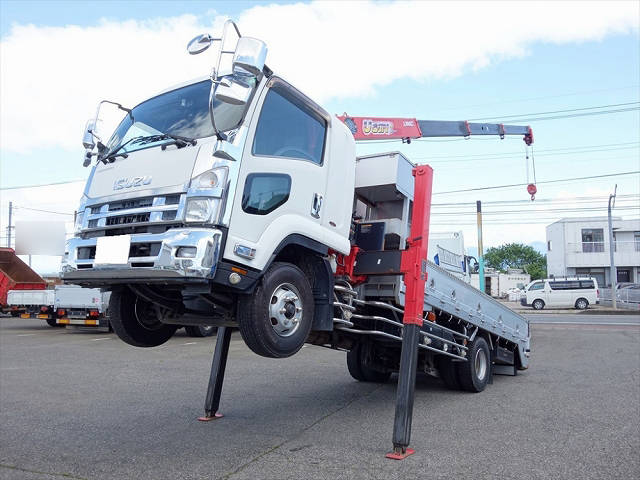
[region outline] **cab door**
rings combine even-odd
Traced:
[[[330,117],[324,110],[294,88],[279,78],[272,76],[258,99],[256,111],[249,125],[249,130],[240,168],[225,250],[225,258],[259,269],[263,268],[278,245],[289,235],[300,235],[322,243],[325,236],[323,224],[324,211],[323,207],[327,178],[326,145],[329,132]]]

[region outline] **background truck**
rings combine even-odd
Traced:
[[[109,329],[108,307],[110,292],[103,292],[98,288],[84,288],[74,285],[59,285],[55,287],[55,297],[54,304],[56,323],[62,326],[68,325],[77,326],[94,326]]]
[[[12,313],[17,311],[22,318],[35,318],[44,319],[51,326],[56,327],[56,321],[54,307],[54,301],[55,291],[51,289],[43,290],[10,290],[7,294],[7,304]]]
[[[7,304],[7,295],[10,290],[42,290],[46,288],[46,281],[41,277],[18,257],[13,249],[9,248],[0,248],[0,307],[3,312],[9,312],[14,316],[20,315],[21,310],[15,309],[11,310]]]
[[[226,22],[222,39],[200,34],[188,44],[189,54],[201,53],[214,43],[221,44],[211,78],[190,82],[166,91],[130,109],[112,101],[102,101],[84,136],[85,166],[94,162],[78,211],[75,236],[68,241],[62,274],[66,282],[112,290],[109,311],[112,327],[122,340],[137,347],[152,347],[166,342],[180,326],[220,326],[203,420],[216,418],[232,327],[238,327],[246,344],[259,355],[276,358],[293,356],[305,342],[347,352],[347,367],[354,379],[384,383],[393,372],[400,372],[392,458],[407,456],[416,369],[441,377],[449,387],[481,392],[501,366],[513,374],[529,365],[529,329],[526,320],[427,260],[432,168],[414,165],[398,152],[356,158],[355,141],[477,135],[522,135],[527,145],[534,141],[530,127],[393,118],[333,116],[265,65],[266,45],[259,40],[242,36],[233,22]],[[96,128],[102,106],[111,104],[124,111],[124,118],[106,143]],[[226,47],[236,35],[235,49]]]

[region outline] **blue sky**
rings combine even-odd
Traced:
[[[459,120],[524,114],[636,102],[640,101],[640,46],[637,19],[633,27],[605,34],[585,34],[583,39],[557,41],[554,36],[526,43],[519,54],[497,55],[478,65],[468,62],[455,71],[444,71],[437,74],[394,75],[393,59],[381,57],[372,74],[372,86],[363,96],[348,89],[350,79],[331,69],[331,57],[344,66],[351,56],[357,63],[361,48],[369,48],[344,30],[337,34],[344,38],[344,50],[333,51],[313,75],[330,76],[335,87],[329,94],[317,86],[322,105],[333,114],[414,117],[421,119]],[[599,175],[640,170],[640,111],[630,112],[531,122],[535,136],[534,154],[538,181]],[[0,32],[3,42],[11,37],[14,27],[32,23],[38,28],[79,26],[83,28],[121,22],[195,15],[202,24],[219,15],[252,19],[247,13],[257,2],[166,1],[142,2],[17,2],[4,0],[0,5]],[[399,149],[414,161],[430,163],[435,169],[434,192],[527,182],[525,148],[521,139],[475,139],[451,142],[425,141],[404,145],[397,143],[358,146],[361,154]],[[628,218],[640,217],[640,175],[538,185],[538,202],[523,204],[521,215],[487,215],[489,245],[503,238],[544,242],[544,225],[564,216],[606,214],[606,202],[601,210],[570,211],[582,207],[596,208],[617,182],[619,194],[637,196],[621,201],[619,213]],[[80,134],[84,122],[79,122],[73,145],[38,145],[22,151],[0,147],[0,185],[6,187],[84,179],[89,170],[82,168]],[[520,201],[529,199],[524,187],[434,196],[434,202],[468,204],[434,209],[434,229],[464,228],[467,244],[475,243],[472,211],[475,200],[487,202],[487,212],[501,210],[490,202],[509,200]],[[437,57],[451,38],[433,37],[418,50],[415,67]],[[35,194],[26,201],[23,190],[3,190],[0,216],[4,232],[5,203],[20,192],[20,201],[38,209],[50,202]],[[267,62],[278,72],[278,52],[272,45]],[[592,196],[595,203],[572,203],[566,198]],[[64,72],[43,71],[41,81]],[[467,39],[467,45],[483,41],[483,37]],[[401,39],[403,34],[400,26],[392,36]],[[189,38],[175,38],[181,47]],[[12,67],[0,58],[2,70]],[[459,217],[445,214],[459,211]],[[58,205],[72,211],[71,205]],[[513,218],[514,225],[503,224]],[[84,119],[93,113],[88,108]]]

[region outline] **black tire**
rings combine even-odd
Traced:
[[[537,299],[533,301],[532,305],[533,309],[537,310],[541,310],[543,309],[545,305],[544,301],[540,300],[541,299]]]
[[[488,383],[491,372],[491,358],[489,348],[486,340],[482,337],[477,337],[469,347],[467,354],[468,361],[456,363],[459,383],[462,389],[474,393],[483,391]]]
[[[20,313],[21,312],[15,311],[11,311],[11,316],[14,317],[18,317]]]
[[[47,324],[52,327],[61,327],[65,325],[58,325],[55,318],[47,318],[46,321]]]
[[[184,326],[187,335],[191,337],[208,337],[213,335],[217,331],[217,327],[211,326],[206,326],[203,325],[199,326]]]
[[[163,344],[173,336],[178,327],[174,325],[169,325],[159,322],[155,316],[152,304],[138,297],[128,289],[113,291],[109,302],[110,324],[119,338],[130,345],[138,347],[154,347]]]
[[[237,315],[240,333],[247,346],[258,355],[271,358],[285,358],[293,355],[302,348],[312,327],[314,314],[314,301],[309,282],[302,271],[291,263],[275,262],[267,269],[253,295],[239,298]],[[279,311],[274,311],[280,306]]]
[[[588,308],[589,304],[588,300],[584,298],[581,298],[577,299],[575,304],[575,308],[579,310],[584,310]]]
[[[439,371],[440,377],[447,388],[453,390],[460,390],[461,387],[456,366],[452,359],[443,355],[438,355],[435,360],[436,367]]]
[[[364,382],[381,383],[385,383],[390,379],[391,372],[384,372],[373,369],[368,366],[366,357],[367,351],[363,342],[358,342],[347,354],[347,365],[350,375],[356,380]]]

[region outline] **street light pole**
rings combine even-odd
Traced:
[[[478,273],[479,277],[479,290],[485,294],[485,286],[484,263],[483,249],[482,228],[482,216],[481,201],[477,201],[477,226],[478,248],[478,259],[479,269]]]
[[[7,247],[11,248],[11,244],[12,224],[12,218],[13,204],[10,200],[9,204],[8,215],[7,240]]]
[[[617,183],[614,190],[614,194],[609,195],[608,210],[608,219],[610,254],[610,271],[612,298],[612,306],[615,310],[617,307],[616,291],[617,281],[617,271],[614,258],[614,240],[612,224],[612,210],[615,205],[615,201],[617,190]]]

